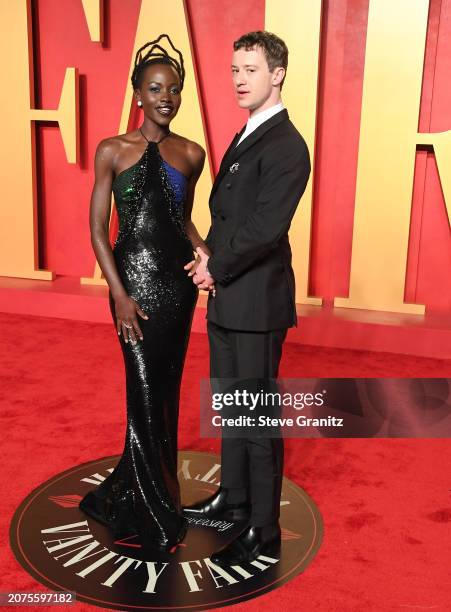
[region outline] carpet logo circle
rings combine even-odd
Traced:
[[[55,476],[35,489],[20,505],[14,514],[10,529],[10,541],[14,554],[24,569],[52,591],[76,592],[76,599],[93,605],[121,610],[149,610],[156,609],[195,610],[226,606],[256,597],[282,585],[303,571],[310,563],[320,547],[323,531],[321,516],[312,499],[300,488],[287,478],[283,480],[280,521],[282,532],[282,546],[280,555],[273,557],[261,556],[254,562],[224,569],[210,562],[209,556],[239,534],[246,524],[216,519],[192,519],[185,540],[168,552],[144,552],[137,536],[115,538],[106,527],[87,517],[77,506],[81,498],[111,473],[120,457],[115,456],[100,459],[77,466]],[[179,479],[184,503],[191,504],[216,492],[220,482],[220,461],[217,455],[192,451],[179,451]]]

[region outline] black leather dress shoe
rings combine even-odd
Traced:
[[[241,563],[248,563],[254,561],[260,555],[265,555],[274,557],[278,557],[280,552],[281,540],[281,533],[279,523],[275,523],[264,527],[248,526],[240,535],[210,557],[211,561],[216,564],[222,566],[238,565]]]
[[[187,506],[183,507],[183,514],[187,517],[217,518],[221,518],[239,521],[248,519],[249,517],[251,508],[249,503],[235,504],[231,504],[226,501],[227,497],[227,490],[220,488],[215,494],[203,501]]]

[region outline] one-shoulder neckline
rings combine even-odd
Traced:
[[[113,186],[118,178],[135,167],[141,162],[145,155],[149,147],[153,144],[155,145],[159,156],[162,162],[177,172],[182,176],[188,181],[189,179],[185,174],[165,160],[161,155],[158,145],[155,141],[149,141],[143,153],[140,157],[135,163],[128,167],[123,170],[116,175],[113,180],[112,184]]]

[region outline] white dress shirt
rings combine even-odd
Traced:
[[[281,102],[262,111],[250,117],[247,122],[245,130],[241,136],[236,146],[237,146],[248,136],[256,129],[262,124],[274,115],[284,109],[283,103]]]

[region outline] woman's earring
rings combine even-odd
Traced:
[[[142,101],[140,100],[138,100],[137,105],[140,107],[142,107]]]

